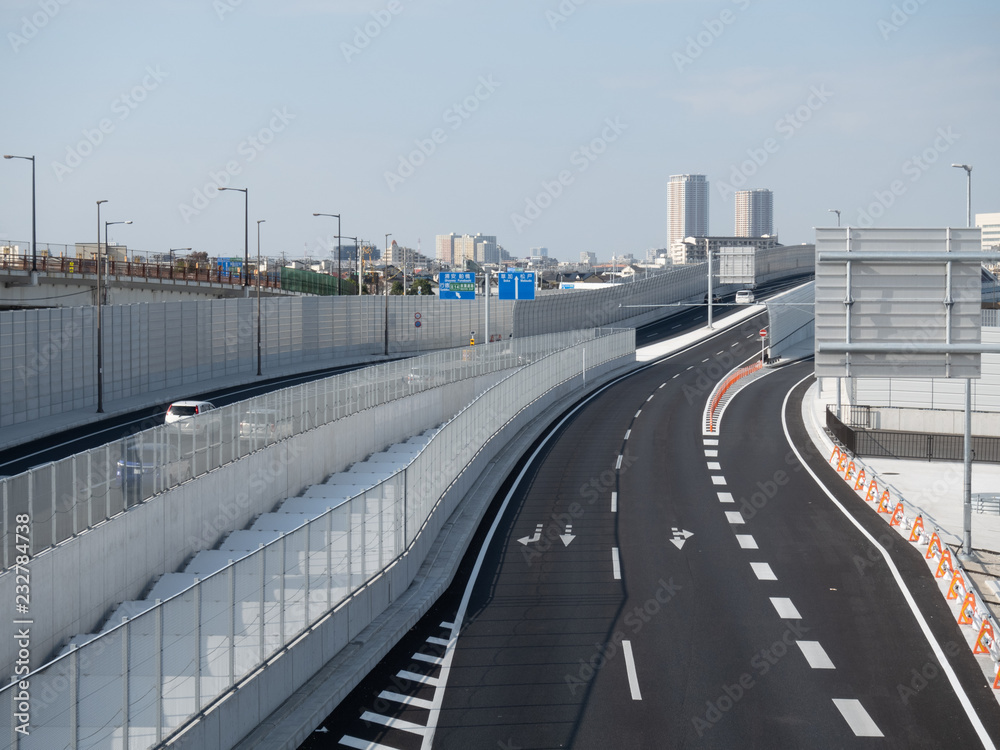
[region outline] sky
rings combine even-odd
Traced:
[[[143,254],[190,247],[213,256],[243,256],[245,195],[218,187],[246,188],[250,252],[273,256],[331,258],[338,221],[312,213],[341,214],[342,232],[384,246],[385,236],[433,256],[435,234],[491,234],[515,258],[541,246],[563,261],[588,250],[600,260],[667,245],[667,184],[670,174],[705,173],[710,183],[710,233],[733,234],[735,189],[772,189],[775,229],[784,244],[813,243],[815,226],[835,226],[839,209],[843,225],[885,227],[966,225],[966,173],[950,164],[972,164],[972,212],[1000,212],[1000,5],[994,0],[843,0],[832,4],[784,0],[289,0],[154,0],[6,0],[0,7],[0,98],[3,104],[0,153],[36,157],[38,242],[95,242],[99,199],[102,221],[133,221],[109,228],[109,238]],[[0,241],[29,242],[31,235],[31,163],[14,159],[0,161]]]

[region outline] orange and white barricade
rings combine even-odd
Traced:
[[[927,551],[925,555],[925,559],[930,559],[935,556],[934,549],[936,545],[938,555],[942,554],[942,545],[938,534],[935,530],[931,535]]]
[[[877,508],[877,512],[880,513],[889,514],[890,510],[888,504],[890,497],[890,493],[886,488],[883,492],[880,498]]]
[[[950,549],[944,548],[941,553],[941,557],[935,576],[936,578],[940,578],[944,576],[946,572],[954,573],[955,569]]]
[[[919,542],[923,534],[924,528],[923,520],[921,515],[918,515],[914,522],[911,533],[909,537],[909,541],[914,542]]]
[[[957,622],[961,625],[970,625],[974,624],[975,617],[978,611],[976,597],[974,591],[967,591],[962,604]]]
[[[865,497],[866,502],[873,502],[877,499],[878,489],[877,480],[873,477],[869,484],[869,487]]]
[[[854,490],[857,491],[864,489],[865,484],[866,480],[866,475],[864,467],[862,467],[859,472],[857,479],[854,485]]]
[[[958,597],[967,595],[969,591],[963,575],[961,569],[955,571],[950,584],[947,596],[947,600],[957,599]]]

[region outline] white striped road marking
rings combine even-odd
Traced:
[[[745,521],[741,513],[738,511],[730,512],[728,510],[725,514],[728,522],[731,524],[744,524]]]
[[[736,538],[741,548],[746,549],[758,549],[758,545],[752,535],[745,535],[737,534]]]
[[[796,641],[810,667],[814,669],[835,669],[834,665],[827,654],[818,641]]]
[[[722,351],[717,352],[716,356],[719,356],[723,354],[724,352],[724,350],[720,350]]]
[[[449,640],[435,637],[427,637],[426,642],[434,645],[445,646],[449,646]]]
[[[647,402],[651,401],[655,394],[651,394],[647,399]]]
[[[658,388],[662,388],[668,383],[664,382]]]
[[[383,725],[392,729],[400,730],[422,735],[427,730],[425,726],[417,724],[398,718],[385,716],[371,712],[365,711],[360,718],[363,721],[371,722]]]
[[[679,375],[679,373],[675,374],[672,378],[672,379],[676,379]]]
[[[718,455],[718,450],[714,449],[706,449],[705,452],[705,456],[708,457],[717,457]]]
[[[721,466],[719,462],[707,462],[707,466],[708,470],[713,471],[721,471]]]
[[[339,740],[340,744],[359,750],[395,750],[397,749],[386,745],[356,738],[351,736],[345,735]]]
[[[440,622],[440,627],[445,629],[449,629],[449,630],[454,628],[454,623],[450,622]]]
[[[711,446],[718,445],[718,438],[703,438],[703,444],[707,446]]]
[[[404,670],[402,670],[396,674],[401,678],[437,687],[440,679]]]
[[[611,499],[611,512],[617,512],[618,494],[617,492],[612,492]]]
[[[709,362],[710,358],[706,358],[701,362],[704,363]]]
[[[720,485],[724,486],[727,484],[724,476],[718,475],[712,475],[711,477],[713,485]]]
[[[631,431],[631,429],[630,429],[626,431],[624,439],[627,440],[629,439]]]
[[[776,576],[768,563],[762,562],[751,562],[750,564],[752,569],[758,580],[777,580]]]
[[[854,732],[856,736],[873,737],[880,737],[884,736],[867,712],[861,705],[860,701],[852,699],[832,699],[835,705]]]
[[[634,418],[638,418],[640,415],[642,410],[641,409],[637,411],[634,417]]]
[[[439,657],[431,656],[418,652],[413,654],[413,659],[415,660],[424,662],[436,665],[440,665],[443,663],[443,659]]]
[[[693,369],[693,365],[686,368],[686,371],[688,371],[692,369]]]
[[[739,343],[737,342],[733,342],[735,343],[731,344],[731,348],[734,347],[739,346]]]
[[[801,616],[789,597],[770,597],[770,601],[782,619],[801,619]]]
[[[633,700],[642,700],[639,687],[630,640],[623,640],[622,644],[631,696]]]
[[[433,701],[410,696],[404,695],[389,691],[381,691],[379,698],[396,702],[406,705],[410,705],[418,708],[429,709],[433,707]]]
[[[617,547],[612,547],[612,554],[613,576],[614,580],[620,580],[621,578],[620,562],[619,557],[619,551]]]
[[[616,465],[616,470],[620,470],[623,459],[623,454],[620,454],[617,460]]]
[[[734,500],[732,494],[728,492],[719,492],[717,493],[719,500],[723,503],[734,503]]]
[[[940,665],[969,720],[986,750],[995,750],[996,746],[973,706],[939,642],[935,638],[927,622],[906,585],[901,574],[887,551],[867,530],[837,499],[813,471],[797,448],[790,435],[787,422],[788,406],[793,391],[812,375],[810,374],[790,387],[786,393],[781,409],[783,432],[801,466],[805,468],[819,488],[844,515],[882,556],[920,629]]]

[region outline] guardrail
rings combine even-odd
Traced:
[[[550,353],[516,369],[458,413],[407,467],[370,489],[327,511],[287,534],[78,647],[18,680],[29,686],[30,734],[19,734],[19,682],[0,689],[0,749],[45,750],[56,747],[145,749],[157,744],[257,671],[271,658],[325,616],[341,617],[343,632],[353,632],[356,614],[341,604],[362,592],[371,592],[369,615],[393,596],[383,574],[396,561],[420,547],[422,557],[431,546],[420,539],[424,529],[435,533],[440,524],[431,524],[446,492],[463,482],[471,487],[476,470],[498,454],[507,438],[501,431],[548,393],[580,377],[583,360],[593,369],[635,353],[634,330],[600,336],[579,332],[575,346]],[[419,567],[420,559],[411,563],[404,590]],[[390,540],[404,538],[405,550]]]
[[[18,555],[15,518],[28,517],[28,556],[33,556],[173,487],[283,439],[371,407],[456,380],[460,380],[523,365],[540,356],[598,336],[595,331],[576,331],[519,339],[442,352],[357,370],[266,394],[167,425],[159,418],[109,444],[0,480],[0,506],[2,510],[2,571],[11,568]]]

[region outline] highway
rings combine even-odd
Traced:
[[[742,360],[759,351],[756,318],[609,386],[570,414],[524,465],[522,476],[494,501],[499,513],[490,532],[482,528],[448,593],[302,747],[313,748],[691,748],[989,747],[1000,735],[1000,709],[917,551],[889,540],[884,524],[825,465],[825,457],[810,455],[797,407],[812,363],[780,368],[738,393],[725,413],[718,439],[702,436],[702,410],[720,361]],[[843,511],[815,481],[802,461],[829,483]]]

